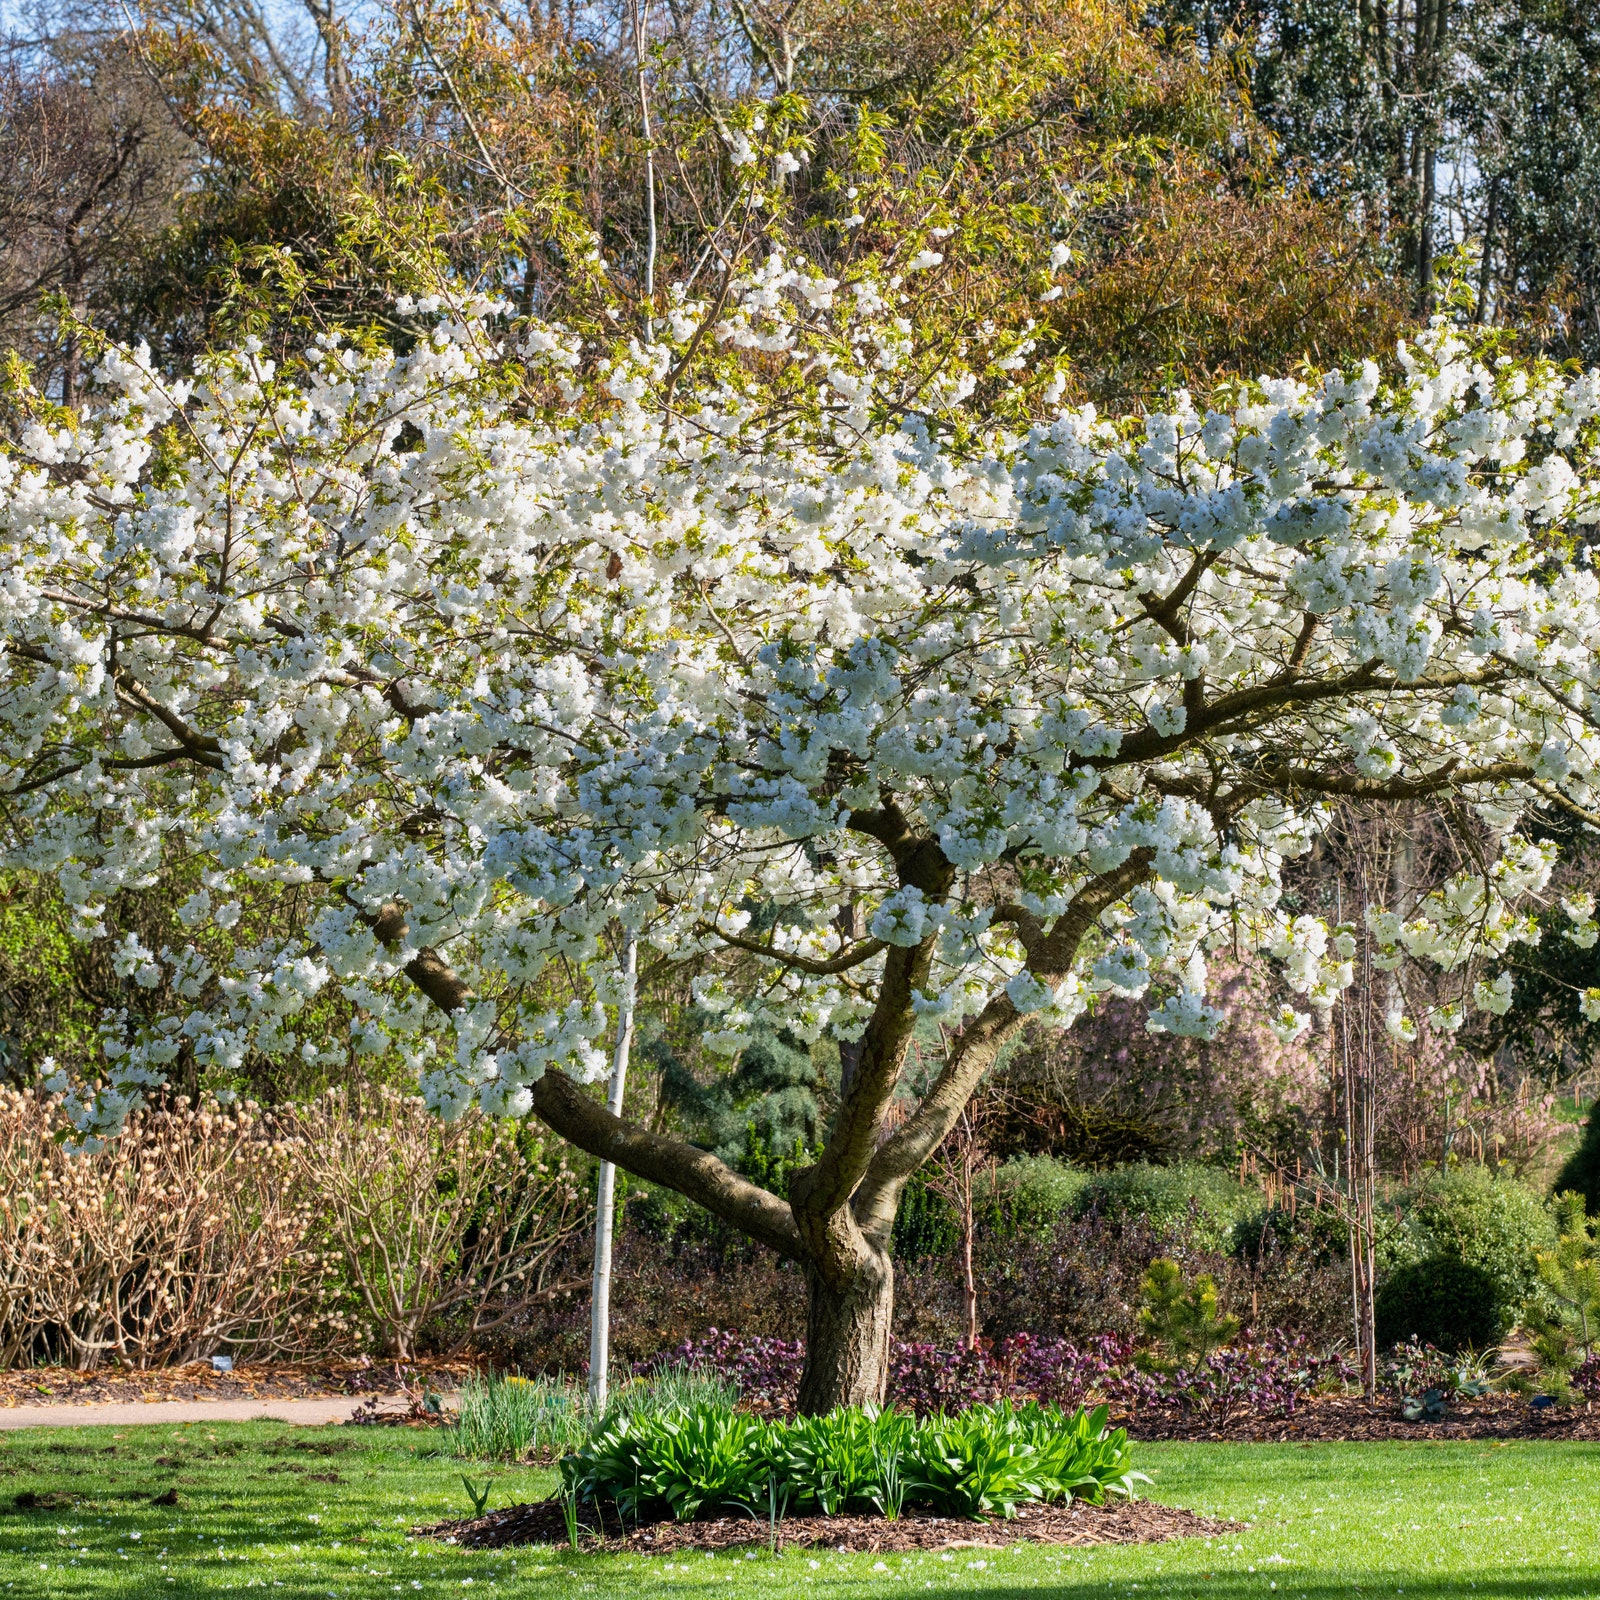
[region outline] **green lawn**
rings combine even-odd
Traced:
[[[1236,1538],[1129,1549],[958,1551],[941,1556],[691,1556],[673,1560],[573,1555],[542,1550],[474,1554],[406,1537],[411,1524],[465,1511],[459,1464],[431,1455],[432,1438],[407,1431],[296,1428],[262,1424],[0,1433],[0,1597],[219,1596],[259,1589],[290,1597],[487,1596],[719,1596],[719,1600],[833,1594],[863,1600],[927,1589],[995,1597],[1042,1590],[1061,1597],[1248,1596],[1479,1596],[1521,1600],[1600,1594],[1600,1447],[1580,1444],[1292,1446],[1145,1446],[1138,1454],[1159,1498],[1254,1524]],[[491,1505],[547,1490],[549,1472],[497,1470]],[[19,1491],[73,1495],[75,1503],[44,1512],[10,1509]],[[177,1507],[152,1506],[151,1499],[176,1484]]]

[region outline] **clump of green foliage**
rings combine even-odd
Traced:
[[[1197,1372],[1203,1369],[1213,1352],[1228,1343],[1239,1331],[1239,1318],[1220,1312],[1216,1281],[1210,1273],[1199,1274],[1191,1285],[1185,1285],[1180,1265],[1168,1258],[1153,1261],[1142,1279],[1139,1326],[1154,1348],[1145,1358],[1149,1364],[1161,1369]]]
[[[1571,1374],[1580,1363],[1593,1355],[1596,1341],[1600,1336],[1600,1244],[1595,1240],[1582,1193],[1567,1190],[1556,1197],[1558,1239],[1554,1247],[1536,1254],[1538,1277],[1555,1305],[1551,1312],[1537,1312],[1528,1318],[1531,1346],[1545,1391],[1564,1401],[1576,1396]]]
[[[706,1407],[732,1409],[739,1397],[736,1383],[703,1367],[675,1366],[619,1385],[602,1415],[597,1417],[584,1384],[571,1379],[493,1373],[469,1376],[462,1385],[456,1422],[448,1433],[451,1452],[461,1458],[518,1461],[576,1449],[597,1429],[624,1418],[638,1419],[673,1411]]]
[[[1490,1280],[1494,1310],[1492,1343],[1523,1317],[1542,1297],[1535,1262],[1538,1252],[1554,1247],[1557,1232],[1549,1206],[1538,1192],[1510,1175],[1499,1175],[1477,1164],[1465,1164],[1432,1176],[1416,1188],[1407,1214],[1407,1229],[1414,1237],[1420,1259],[1443,1255],[1481,1270]]]
[[[1055,1407],[1002,1401],[953,1415],[938,1413],[920,1420],[892,1410],[846,1408],[792,1422],[766,1421],[718,1403],[608,1419],[560,1465],[565,1492],[586,1503],[611,1505],[626,1520],[667,1514],[682,1521],[716,1509],[741,1509],[777,1520],[787,1509],[828,1514],[871,1508],[896,1516],[904,1503],[923,1504],[944,1515],[1012,1518],[1021,1505],[1131,1493],[1142,1477],[1131,1469],[1126,1431],[1108,1427],[1106,1407],[1067,1415]]]
[[[1581,1195],[1589,1216],[1600,1215],[1600,1099],[1597,1099],[1586,1117],[1580,1142],[1564,1164],[1556,1180],[1557,1192],[1573,1191]]]
[[[1498,1342],[1507,1330],[1508,1317],[1497,1296],[1495,1281],[1485,1269],[1442,1253],[1400,1266],[1382,1285],[1375,1300],[1376,1334],[1380,1349],[1413,1340],[1452,1354],[1467,1349],[1483,1349]]]

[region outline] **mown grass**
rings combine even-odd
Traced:
[[[1269,1446],[1167,1445],[1139,1449],[1157,1498],[1252,1523],[1249,1530],[1222,1541],[1076,1551],[1021,1548],[882,1558],[825,1553],[652,1559],[546,1551],[468,1552],[407,1537],[409,1526],[466,1510],[460,1463],[437,1454],[438,1436],[386,1429],[307,1429],[261,1424],[0,1433],[0,1597],[210,1597],[264,1590],[284,1600],[407,1596],[695,1597],[735,1600],[836,1595],[862,1600],[927,1591],[1005,1597],[1043,1592],[1069,1600],[1166,1596],[1321,1600],[1356,1595],[1544,1600],[1600,1594],[1600,1446],[1564,1443]],[[542,1495],[554,1481],[548,1469],[494,1468],[491,1506]],[[69,1497],[55,1510],[11,1510],[22,1491]],[[178,1506],[152,1506],[151,1499],[176,1485]]]

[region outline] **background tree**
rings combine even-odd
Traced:
[[[645,71],[639,72],[630,8],[510,9],[454,0],[380,8],[354,39],[338,18],[313,7],[314,28],[245,4],[207,4],[143,7],[131,33],[120,9],[78,8],[24,54],[29,70],[47,78],[76,38],[88,38],[165,110],[167,134],[192,154],[176,212],[93,308],[115,333],[157,339],[159,358],[178,371],[214,340],[254,333],[284,354],[321,327],[357,328],[402,345],[411,335],[391,307],[441,274],[510,295],[520,307],[603,333],[615,299],[633,310],[642,296],[648,238],[645,161],[654,159],[659,284],[699,289],[774,241],[837,274],[873,257],[914,223],[948,227],[961,248],[916,284],[919,313],[957,342],[986,320],[1037,325],[1042,347],[1065,356],[1070,391],[1119,408],[1228,373],[1349,356],[1374,328],[1398,327],[1402,309],[1337,206],[1289,189],[1230,69],[1148,29],[1119,4],[1041,8],[1022,0],[992,8],[808,5],[725,16],[714,4],[645,8]],[[796,140],[783,210],[750,214],[738,202],[747,122],[766,95]],[[1038,263],[1059,247],[1066,269],[1046,280]]]
[[[1209,59],[1234,61],[1248,82],[1252,104],[1309,191],[1360,208],[1365,230],[1420,309],[1441,302],[1440,272],[1455,276],[1475,319],[1525,328],[1554,354],[1593,360],[1600,349],[1595,209],[1600,161],[1592,132],[1600,106],[1600,27],[1592,7],[1577,0],[1403,0],[1397,5],[1316,0],[1176,0],[1157,9],[1164,19],[1194,31]]]
[[[125,48],[110,41],[68,33],[44,53],[11,46],[0,59],[0,342],[39,364],[41,381],[68,404],[75,403],[83,382],[79,337],[69,329],[59,340],[53,300],[77,318],[110,310],[144,271],[147,259],[178,214],[183,190],[194,175],[196,152],[177,126],[160,95]]]

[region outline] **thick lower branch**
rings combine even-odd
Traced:
[[[1023,1019],[1003,992],[991,999],[982,1012],[963,1027],[937,1080],[913,1115],[876,1152],[854,1198],[854,1213],[865,1235],[872,1240],[887,1239],[903,1185],[941,1143]],[[1085,884],[1048,935],[1037,920],[1020,908],[1002,908],[1002,918],[1015,923],[1027,952],[1029,969],[1042,980],[1059,983],[1070,971],[1083,938],[1100,914],[1149,875],[1155,851],[1142,846],[1121,866]]]
[[[632,1174],[678,1192],[716,1214],[748,1236],[787,1256],[802,1259],[805,1252],[789,1206],[777,1197],[749,1182],[707,1151],[635,1125],[609,1113],[560,1070],[550,1070],[532,1087],[533,1109],[540,1119],[573,1145]],[[424,948],[402,969],[419,990],[445,1014],[461,1008],[473,997],[470,985],[432,948]],[[392,901],[366,919],[379,939],[389,946],[403,941],[408,930],[404,908]]]
[[[854,1070],[843,1089],[834,1127],[815,1164],[791,1174],[790,1199],[797,1220],[820,1227],[824,1219],[846,1207],[877,1150],[884,1114],[902,1069],[915,1022],[912,994],[926,983],[931,965],[933,939],[915,947],[892,947],[886,961],[876,1003],[861,1040]]]
[[[639,1177],[683,1194],[757,1241],[791,1258],[802,1259],[805,1253],[789,1207],[782,1200],[740,1176],[711,1153],[615,1117],[562,1072],[551,1069],[533,1087],[533,1109],[540,1119],[572,1144]]]

